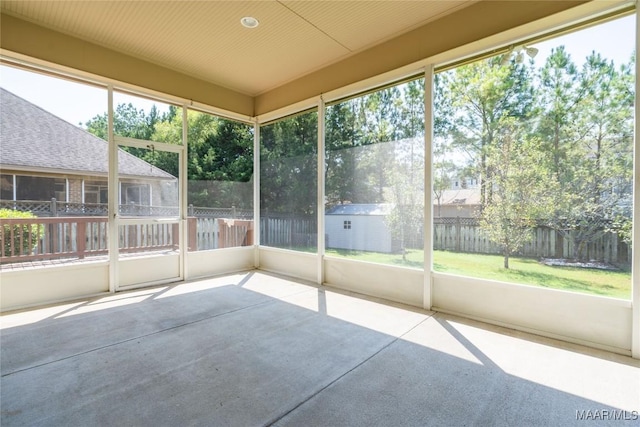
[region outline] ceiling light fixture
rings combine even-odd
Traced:
[[[247,28],[255,28],[259,25],[259,21],[256,18],[248,16],[247,17],[243,17],[240,21],[243,26]]]

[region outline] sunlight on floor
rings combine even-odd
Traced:
[[[266,296],[273,300],[258,300],[258,304],[269,304],[276,300],[383,334],[393,341],[409,343],[480,366],[495,374],[517,378],[596,402],[630,411],[638,409],[640,397],[637,385],[633,387],[635,377],[640,385],[640,361],[615,354],[443,314],[393,303],[344,291],[288,279],[264,272],[251,271],[173,285],[135,290],[69,303],[5,314],[0,317],[0,328],[7,329],[53,319],[57,319],[190,294],[230,286]],[[210,294],[209,298],[215,298],[215,294]]]

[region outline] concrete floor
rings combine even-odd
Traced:
[[[640,425],[640,361],[634,359],[475,322],[321,288],[256,271],[183,284],[139,290],[89,300],[6,314],[1,319],[1,426],[268,426],[415,426]]]

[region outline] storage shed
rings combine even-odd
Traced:
[[[385,219],[394,206],[390,204],[345,204],[335,206],[326,211],[325,219],[326,237],[326,248],[382,252],[389,253],[393,251],[392,236]]]

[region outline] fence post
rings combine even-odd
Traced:
[[[76,244],[77,244],[78,259],[83,259],[85,255],[86,247],[86,229],[87,223],[83,220],[78,220],[76,224],[77,230],[76,234],[77,240]]]
[[[246,235],[245,246],[249,246],[253,245],[254,224],[255,224],[254,220],[249,220],[247,223],[247,231]]]
[[[57,203],[56,198],[52,198],[51,201],[50,210],[52,218],[57,216]]]
[[[231,211],[232,215],[232,219],[235,219],[237,214],[236,209],[236,207],[234,206],[232,206]]]
[[[188,216],[192,217],[193,215],[194,217],[194,208],[193,204],[189,204],[188,209]]]
[[[269,235],[269,224],[270,220],[269,219],[268,209],[267,207],[264,211],[264,216],[261,215],[261,218],[259,218],[260,222],[264,219],[264,233],[261,232],[260,237],[260,244],[264,245],[268,245],[270,244]]]
[[[179,231],[180,233],[179,227],[180,224],[175,223],[177,224],[172,224],[172,246],[174,250],[180,249],[179,248]]]
[[[193,217],[189,217],[187,222],[188,224],[187,230],[188,232],[188,251],[196,251],[199,249],[197,243],[197,218]],[[190,205],[191,211],[194,205]]]
[[[456,235],[456,252],[460,252],[461,248],[461,220],[459,216],[457,216],[456,219],[455,231]]]
[[[554,258],[563,258],[565,257],[564,248],[564,238],[563,234],[559,231],[555,229],[554,228],[555,239]]]

